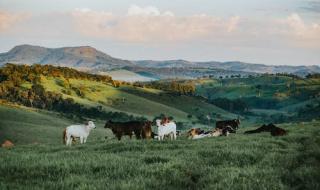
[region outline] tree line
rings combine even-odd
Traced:
[[[195,93],[196,88],[194,83],[190,81],[177,81],[174,80],[170,81],[162,81],[142,82],[137,82],[133,83],[133,86],[140,87],[144,88],[144,87],[162,90],[165,91],[180,95],[194,95]]]

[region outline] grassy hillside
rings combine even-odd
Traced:
[[[61,144],[61,131],[63,127],[72,122],[51,113],[45,113],[0,106],[1,132],[5,129],[11,130],[12,140],[18,145],[10,149],[0,148],[0,189],[128,189],[265,189],[319,189],[320,165],[320,138],[319,122],[279,125],[289,131],[288,135],[283,137],[273,137],[268,133],[252,135],[244,135],[243,132],[248,128],[242,128],[237,134],[233,134],[228,137],[209,138],[198,140],[189,140],[184,136],[179,137],[177,141],[142,141],[125,139],[120,142],[113,138],[109,130],[102,129],[102,124],[98,124],[98,129],[93,131],[89,136],[87,144],[67,147]],[[36,140],[39,144],[22,145],[22,141],[33,143]],[[104,138],[105,134],[108,138]]]
[[[1,144],[4,140],[9,140],[18,145],[27,144],[62,144],[62,132],[65,127],[72,124],[77,123],[82,123],[85,121],[77,120],[71,120],[64,117],[54,112],[49,112],[41,110],[26,108],[27,107],[16,106],[0,105],[0,140]],[[104,138],[105,134],[106,133],[102,133],[104,121],[96,121],[98,128],[97,130],[93,131],[93,133],[96,138]],[[93,139],[91,138],[89,141]]]
[[[212,104],[207,103],[205,100],[198,97],[195,97],[183,95],[176,95],[159,91],[158,90],[146,91],[142,88],[137,88],[135,89],[123,87],[122,90],[129,93],[134,94],[140,97],[143,97],[152,101],[162,102],[161,103],[175,108],[186,112],[193,116],[199,117],[209,115],[213,117],[214,118],[235,118],[238,116],[236,115],[228,112]]]
[[[31,107],[54,111],[79,117],[85,117],[105,119],[122,119],[119,117],[115,118],[110,115],[114,113],[128,118],[132,116],[141,117],[152,119],[157,116],[164,114],[168,116],[172,116],[177,121],[186,123],[203,122],[203,117],[209,114],[214,118],[233,118],[236,116],[223,110],[196,97],[188,96],[181,96],[163,91],[150,88],[141,88],[133,84],[113,80],[110,76],[89,74],[65,67],[56,67],[49,65],[32,65],[34,66],[7,64],[6,66],[0,69],[0,99],[4,99],[7,101]],[[182,88],[187,91],[187,85]]]
[[[215,98],[223,96],[232,99],[246,97],[259,97],[281,99],[285,100],[290,98],[301,93],[306,93],[310,91],[319,91],[320,87],[320,79],[314,79],[294,78],[290,76],[285,76],[265,75],[260,76],[247,78],[233,78],[217,80],[216,79],[210,80],[206,80],[204,83],[200,81],[200,84],[197,89],[197,93],[206,96],[210,95],[210,98]]]
[[[248,118],[268,122],[284,122],[296,119],[301,121],[306,119],[319,118],[320,114],[314,114],[320,104],[319,98],[320,96],[320,78],[301,78],[289,75],[261,75],[261,76],[245,78],[213,79],[199,80],[196,90],[198,95],[204,96],[213,101],[222,101],[221,98],[226,101],[244,104],[248,109],[238,111],[242,115]],[[227,103],[224,109],[233,112],[237,112],[232,105],[228,106]],[[306,118],[303,110],[309,110],[312,116]]]
[[[69,85],[74,87],[83,89],[84,97],[80,97],[73,91],[69,94],[64,94],[65,97],[73,98],[77,102],[89,106],[102,106],[107,111],[121,111],[130,114],[143,116],[151,119],[155,116],[162,114],[173,116],[176,120],[183,121],[197,121],[196,117],[190,118],[186,117],[189,115],[205,115],[210,114],[219,115],[219,117],[230,118],[236,117],[236,115],[227,112],[213,105],[204,102],[195,97],[173,95],[160,90],[135,87],[124,85],[118,88],[116,88],[110,85],[98,82],[85,80],[73,79],[69,79]],[[42,77],[41,83],[47,91],[61,92],[62,93],[69,89],[64,86],[59,85],[62,79],[56,78],[50,78]]]

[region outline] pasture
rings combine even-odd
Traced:
[[[65,79],[61,78],[41,77],[41,83],[47,91],[59,92],[63,94],[64,98],[72,98],[76,102],[89,107],[103,106],[102,107],[105,111],[122,112],[132,115],[145,117],[149,119],[153,119],[153,117],[164,113],[168,115],[173,116],[178,120],[184,122],[188,122],[197,121],[196,116],[201,115],[214,114],[226,118],[234,118],[236,115],[226,111],[212,104],[201,101],[195,97],[187,96],[181,96],[171,95],[164,91],[148,88],[133,87],[126,85],[116,88],[104,83],[86,80],[70,79],[68,85],[61,84]],[[76,94],[72,88],[76,88],[81,89],[84,94],[82,97]],[[22,87],[30,87],[27,82],[22,85]],[[188,118],[188,115],[193,115],[193,118]]]
[[[1,143],[5,138],[9,138],[17,145],[10,149],[0,148],[0,189],[320,189],[320,136],[319,121],[304,123],[283,124],[279,126],[289,131],[288,136],[278,137],[273,137],[268,133],[249,135],[244,135],[243,132],[252,128],[241,127],[237,134],[232,134],[228,137],[220,137],[195,140],[189,140],[184,136],[180,136],[177,141],[161,141],[131,140],[127,138],[121,141],[116,140],[109,130],[103,128],[103,121],[96,121],[97,127],[88,138],[87,144],[68,147],[62,145],[62,129],[73,122],[60,116],[47,112],[40,112],[32,110],[26,110],[1,106],[0,113],[0,137]]]

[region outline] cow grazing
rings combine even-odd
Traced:
[[[240,123],[240,120],[238,119],[233,119],[235,120],[231,120],[217,121],[216,124],[216,128],[220,129],[224,129],[228,131],[230,133],[236,133],[236,131],[239,127]]]
[[[80,138],[80,142],[81,144],[86,143],[87,137],[88,137],[91,130],[97,127],[95,125],[92,121],[89,121],[87,124],[83,125],[72,125],[68,126],[65,130],[65,132],[63,136],[65,144],[71,146],[73,139],[78,137]]]
[[[282,136],[287,134],[286,130],[283,129],[278,127],[271,123],[267,125],[264,124],[260,127],[254,130],[246,131],[245,130],[245,134],[249,134],[265,132],[271,132],[269,133],[273,136]]]
[[[146,139],[150,139],[152,135],[151,126],[151,122],[149,121],[145,122],[141,121],[118,122],[113,122],[110,120],[105,124],[104,128],[108,128],[112,130],[113,134],[117,137],[118,140],[121,140],[122,136],[127,135],[130,137],[131,140],[133,134],[135,135],[137,139],[146,138]]]

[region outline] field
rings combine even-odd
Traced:
[[[80,97],[73,91],[69,94],[64,94],[64,97],[68,98],[72,98],[79,103],[89,107],[102,106],[105,111],[113,111],[124,112],[132,115],[141,116],[151,119],[161,114],[165,114],[169,116],[173,116],[177,121],[190,123],[197,120],[195,116],[200,115],[214,114],[224,118],[234,118],[237,116],[211,104],[201,101],[195,97],[185,96],[180,96],[169,94],[163,91],[149,88],[142,88],[123,85],[118,88],[103,83],[85,80],[80,80],[70,79],[69,84],[74,87],[83,89],[84,97]],[[50,78],[42,77],[41,83],[47,91],[62,92],[71,89],[59,84],[62,79],[54,78]],[[195,117],[189,118],[186,116],[191,115]],[[28,86],[25,82],[24,86]]]
[[[0,140],[10,139],[17,145],[10,149],[0,148],[0,189],[320,189],[320,138],[319,121],[278,125],[289,131],[288,135],[283,137],[273,137],[267,133],[252,135],[244,135],[243,132],[249,128],[242,126],[238,133],[225,137],[211,138],[196,140],[189,140],[184,136],[180,136],[177,141],[142,141],[125,139],[119,142],[111,135],[110,131],[103,129],[103,122],[97,120],[97,129],[90,134],[87,144],[70,147],[65,147],[61,142],[62,128],[73,122],[57,114],[24,108],[0,106]]]
[[[281,123],[291,121],[295,118],[295,121],[303,121],[310,120],[310,118],[319,118],[319,114],[320,96],[320,80],[317,78],[300,78],[283,75],[263,75],[255,77],[241,78],[215,79],[201,79],[197,81],[197,86],[196,90],[197,95],[203,96],[211,100],[218,100],[222,98],[231,101],[244,103],[248,108],[245,110],[238,111],[238,113],[252,123],[271,122]],[[236,111],[229,110],[234,107],[227,105],[223,108],[230,112],[237,112]]]

